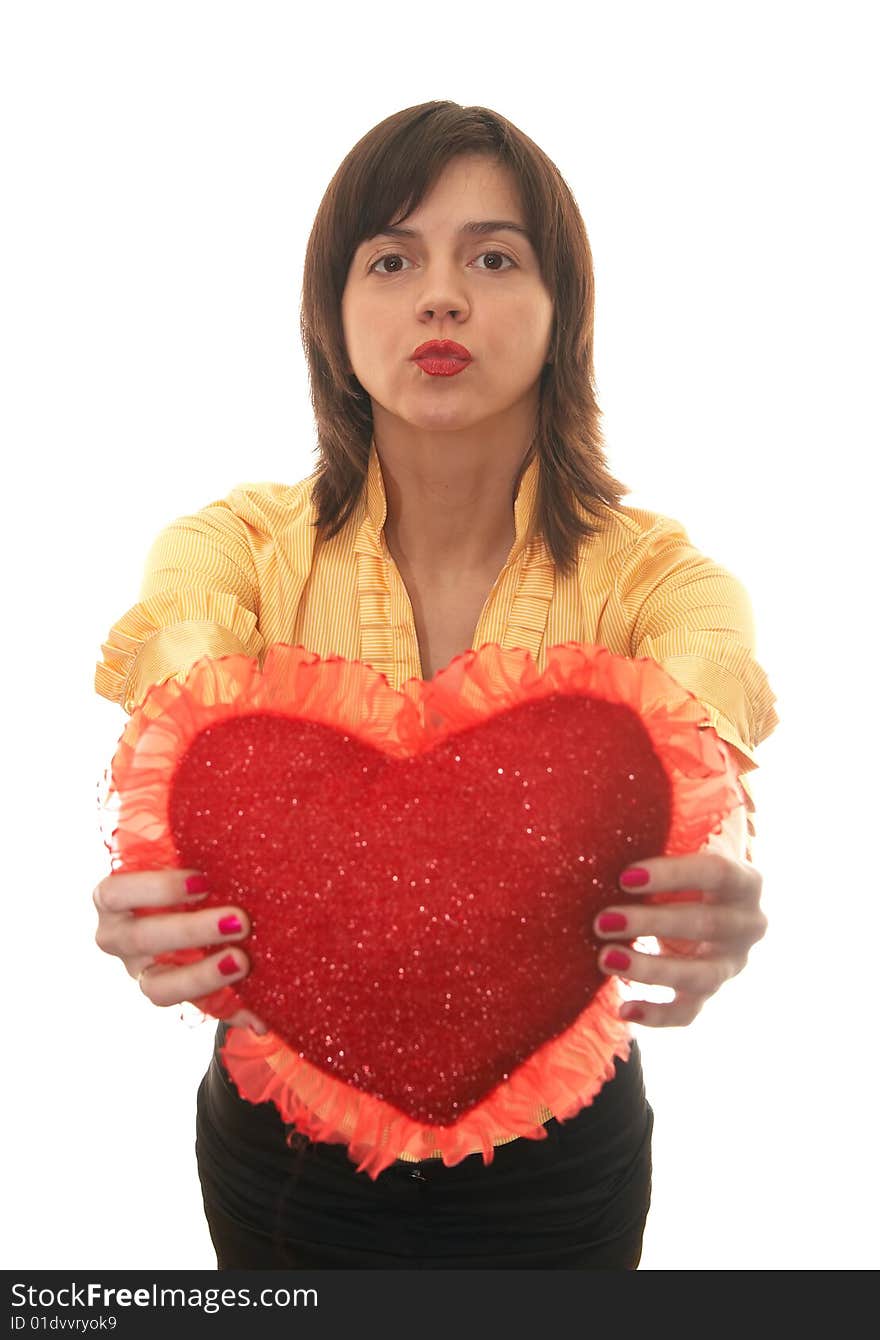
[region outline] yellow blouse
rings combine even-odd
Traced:
[[[333,540],[317,542],[309,477],[293,485],[274,483],[241,484],[226,497],[168,525],[150,548],[138,602],[111,627],[95,672],[95,691],[132,712],[153,684],[184,675],[197,658],[243,652],[260,658],[275,641],[302,646],[322,656],[339,655],[368,662],[398,690],[422,672],[410,597],[385,541],[386,496],[380,461],[372,443],[366,483],[358,506]],[[699,699],[719,736],[735,749],[747,802],[749,837],[754,837],[754,804],[746,775],[757,766],[754,749],[777,726],[776,698],[755,656],[755,629],[749,594],[733,575],[694,548],[680,522],[656,513],[630,507],[604,508],[606,523],[599,535],[582,542],[575,571],[566,579],[557,571],[541,536],[528,540],[536,498],[539,462],[535,457],[524,472],[514,504],[515,541],[476,622],[472,648],[494,641],[507,648],[526,647],[543,670],[548,648],[571,639],[599,645],[618,655],[653,658]]]

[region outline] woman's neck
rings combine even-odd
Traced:
[[[484,436],[479,450],[461,440],[461,434],[450,434],[447,441],[437,441],[438,434],[425,434],[423,440],[405,444],[384,438],[375,440],[386,496],[385,542],[399,568],[447,583],[478,574],[500,571],[516,539],[513,491],[529,446],[511,438],[488,449]]]

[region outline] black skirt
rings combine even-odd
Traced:
[[[229,1026],[218,1025],[213,1058],[198,1090],[195,1148],[206,1218],[220,1269],[253,1268],[635,1269],[638,1265],[651,1192],[651,1138],[654,1114],[646,1098],[637,1042],[589,1107],[567,1121],[548,1120],[546,1140],[518,1139],[498,1147],[489,1166],[477,1152],[451,1168],[434,1158],[416,1164],[398,1160],[374,1179],[356,1169],[344,1146],[295,1137],[295,1149],[284,1141],[289,1128],[272,1102],[254,1105],[240,1098],[218,1055]]]

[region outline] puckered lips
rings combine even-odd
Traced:
[[[462,371],[471,361],[470,352],[462,345],[450,340],[433,340],[418,346],[414,351],[411,357],[423,370],[431,375],[450,376]]]

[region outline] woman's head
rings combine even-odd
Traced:
[[[600,502],[616,505],[626,490],[605,468],[593,371],[593,275],[589,243],[577,204],[558,170],[537,145],[503,117],[483,107],[465,108],[451,102],[430,102],[395,113],[368,132],[343,159],[320,204],[308,244],[304,268],[302,330],[318,433],[319,460],[313,489],[319,532],[330,537],[345,523],[360,494],[368,462],[375,402],[423,427],[443,427],[450,413],[464,426],[502,411],[512,398],[525,396],[534,411],[534,448],[541,461],[535,522],[556,562],[565,570],[574,560],[579,539],[596,531]],[[456,396],[425,395],[415,382],[426,375],[407,359],[415,346],[432,338],[451,338],[469,347],[476,363],[457,378]],[[521,223],[527,235],[494,230],[485,237],[453,237],[452,223],[499,219]],[[380,235],[388,226],[415,228],[420,238]],[[419,264],[420,284],[411,283],[412,258]],[[497,256],[505,254],[520,267],[514,270]]]
[[[391,415],[416,428],[453,432],[475,428],[483,450],[490,441],[531,444],[540,396],[539,380],[548,355],[554,303],[545,283],[520,202],[517,180],[506,166],[485,155],[468,154],[452,159],[417,207],[406,214],[406,223],[393,224],[394,234],[369,237],[359,245],[350,266],[342,301],[343,336],[354,376],[370,397],[376,430]],[[414,350],[430,340],[453,340],[467,348],[472,360],[455,376],[434,377],[413,360]],[[469,223],[485,228],[482,233],[463,231]]]

